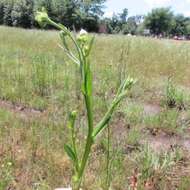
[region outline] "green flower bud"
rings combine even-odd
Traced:
[[[71,112],[71,116],[74,120],[75,119],[77,115],[77,111],[73,111]]]
[[[88,44],[87,46],[86,44],[83,48],[84,52],[84,55],[87,56],[88,56],[89,48]]]
[[[45,27],[49,22],[49,18],[47,12],[46,13],[45,8],[42,8],[42,11],[37,11],[35,18],[35,19],[39,24],[40,26]]]
[[[88,33],[86,31],[82,29],[77,37],[77,40],[80,44],[81,45],[83,46],[87,43],[89,38],[88,37]]]
[[[138,81],[132,78],[128,77],[126,81],[124,87],[124,91],[125,89],[129,89]]]
[[[88,40],[87,35],[80,35],[77,37],[77,41],[82,44],[85,44]]]
[[[72,111],[69,116],[69,119],[68,128],[73,129],[74,127],[75,122],[77,115],[77,111]]]
[[[79,179],[78,176],[77,177],[76,175],[72,177],[72,181],[75,183],[77,183]]]

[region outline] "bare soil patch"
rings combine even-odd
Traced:
[[[14,113],[20,117],[24,119],[29,119],[31,117],[42,117],[40,116],[44,115],[45,111],[38,110],[33,108],[30,108],[20,104],[13,104],[13,103],[8,101],[0,100],[0,108],[6,109],[7,110],[13,113]]]

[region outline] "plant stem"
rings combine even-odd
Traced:
[[[88,125],[88,134],[86,143],[85,148],[85,152],[84,152],[82,160],[80,169],[79,174],[79,187],[81,184],[81,179],[83,175],[88,159],[91,151],[91,149],[93,142],[92,134],[93,132],[93,119],[92,108],[91,97],[89,95],[85,95],[85,102],[87,111]]]
[[[103,118],[97,125],[93,132],[93,139],[96,138],[96,137],[104,128],[111,118],[111,117],[116,106],[119,104],[120,100],[117,98],[115,98],[107,112]]]
[[[81,64],[84,60],[83,61],[81,55],[82,53],[76,41],[69,30],[65,27],[62,25],[56,23],[50,19],[48,21],[50,25],[51,25],[58,29],[63,31],[67,34],[74,44],[77,50],[79,56],[79,60]]]
[[[110,149],[111,137],[111,133],[109,124],[108,122],[107,133],[107,138],[108,142],[107,143],[107,158],[106,173],[106,189],[108,190],[110,185]]]
[[[66,144],[66,151],[68,155],[74,163],[75,171],[75,176],[73,176],[73,190],[80,190],[82,180],[87,163],[90,156],[91,149],[94,142],[95,138],[101,131],[107,127],[113,113],[116,107],[119,103],[126,95],[126,89],[130,89],[131,86],[134,82],[134,80],[129,78],[122,83],[118,90],[118,92],[107,112],[101,121],[97,125],[94,129],[93,122],[93,118],[92,95],[92,77],[90,67],[90,62],[88,59],[92,46],[94,39],[93,37],[89,43],[88,36],[82,36],[85,34],[80,34],[78,38],[75,38],[72,34],[64,25],[58,24],[53,21],[48,17],[47,13],[39,12],[39,17],[38,15],[37,20],[43,24],[46,22],[48,22],[44,24],[49,24],[53,26],[62,31],[61,38],[63,43],[63,47],[61,47],[66,53],[71,60],[75,63],[80,66],[80,70],[82,86],[82,93],[84,97],[87,119],[88,131],[84,152],[80,161],[77,153],[76,138],[76,132],[74,127],[75,117],[71,119],[72,137],[71,135],[72,147]],[[110,130],[108,126],[108,143],[107,166],[107,181],[106,181],[108,188],[110,181],[109,171],[110,163]],[[69,48],[66,41],[66,37],[70,39],[75,47],[76,52],[76,56]]]

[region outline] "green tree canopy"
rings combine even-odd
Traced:
[[[172,28],[175,23],[173,13],[170,9],[171,8],[155,8],[157,9],[153,9],[151,13],[148,14],[145,18],[145,25],[147,29],[150,29],[150,32],[153,34],[157,34],[155,35],[162,34],[166,34],[170,33],[170,32]]]
[[[44,6],[51,18],[57,22],[62,23],[66,26],[72,29],[73,28],[79,29],[84,28],[90,31],[97,31],[100,18],[103,14],[104,4],[105,0],[0,0],[0,24],[29,28],[37,25],[34,20],[34,16],[35,12]]]

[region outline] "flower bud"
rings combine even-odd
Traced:
[[[48,24],[49,20],[48,14],[47,13],[43,7],[42,10],[43,11],[37,11],[35,18],[35,19],[39,24],[40,26],[44,27]]]
[[[135,79],[128,77],[125,83],[124,88],[125,89],[130,89],[137,81]]]
[[[68,128],[73,129],[74,127],[75,122],[77,115],[77,111],[72,111],[69,116]]]
[[[71,117],[75,119],[77,115],[77,111],[72,111],[71,113]]]
[[[81,44],[80,45],[84,46],[88,41],[88,33],[83,29],[82,29],[77,37],[77,41]]]
[[[88,56],[89,48],[88,44],[87,46],[86,44],[83,49],[84,49],[84,53],[87,57]]]

